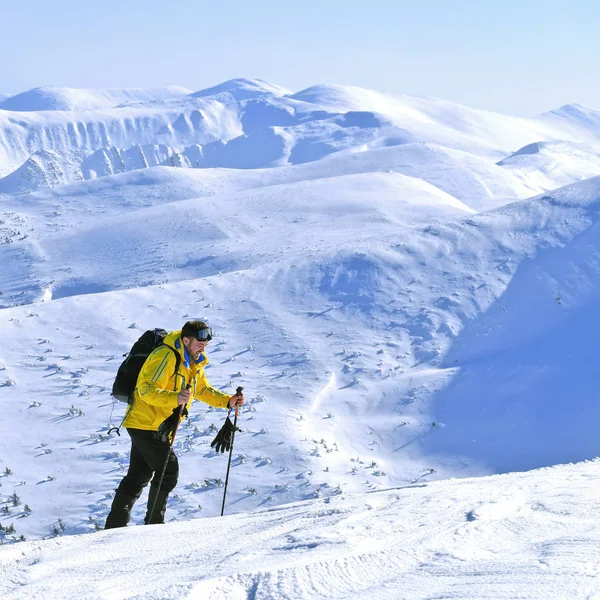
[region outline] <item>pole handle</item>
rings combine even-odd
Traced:
[[[170,449],[172,449],[174,445],[175,439],[176,434],[177,434],[180,423],[181,416],[185,405],[179,405],[179,409],[178,414],[179,418],[173,434],[172,440],[170,445]],[[191,383],[187,383],[184,389],[188,390],[192,388]]]
[[[241,395],[243,391],[243,386],[238,386],[236,390],[236,394],[234,395]],[[236,402],[235,419],[234,424],[236,423],[238,415],[239,407]]]

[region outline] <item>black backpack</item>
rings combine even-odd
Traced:
[[[176,359],[176,366],[175,373],[179,372],[180,360],[180,356],[178,352],[163,342],[164,338],[168,334],[164,329],[147,330],[134,344],[119,368],[112,389],[112,396],[120,401],[131,404],[133,400],[133,393],[136,386],[138,376],[144,363],[153,350],[160,346],[164,345],[169,348],[174,352]]]

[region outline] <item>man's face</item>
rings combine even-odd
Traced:
[[[197,340],[196,338],[192,338],[184,337],[183,339],[184,345],[190,355],[194,361],[197,361],[200,355],[205,349],[210,342]]]

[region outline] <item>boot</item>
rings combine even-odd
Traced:
[[[112,503],[110,512],[106,519],[105,529],[109,529],[123,527],[127,526],[130,518],[130,513],[133,506],[139,496],[130,496],[118,491],[117,491]]]
[[[149,493],[146,516],[144,522],[146,524],[163,524],[164,522],[165,515],[169,491],[161,490],[157,491],[156,486],[151,486]],[[156,504],[152,515],[150,513],[154,505],[156,500]]]

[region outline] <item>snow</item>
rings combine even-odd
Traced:
[[[576,127],[582,128],[593,134],[597,134],[600,130],[600,111],[585,107],[579,104],[571,104],[563,106],[558,109],[542,114],[541,117],[544,121],[551,123],[561,123],[562,126],[575,128]]]
[[[67,182],[107,175],[157,164],[186,167],[254,169],[312,162],[332,154],[419,143],[468,153],[488,162],[498,162],[527,144],[557,141],[598,145],[599,133],[593,111],[580,107],[571,111],[564,110],[530,119],[519,118],[473,109],[439,99],[392,95],[357,87],[321,85],[293,94],[274,84],[258,80],[235,79],[195,93],[175,87],[152,90],[77,90],[58,88],[36,90],[3,101],[0,112],[0,181],[0,193],[58,185],[54,177],[33,177],[31,183],[17,185],[5,178],[42,150],[55,152],[64,162],[58,165]],[[131,160],[130,155],[140,156],[140,147],[145,160]],[[529,194],[540,193],[542,181]],[[19,113],[28,106],[38,109]],[[47,110],[56,104],[61,110]],[[579,180],[575,177],[561,184]]]
[[[180,86],[168,86],[163,88],[146,89],[140,88],[108,89],[82,89],[51,87],[40,87],[12,96],[0,100],[0,110],[21,112],[40,111],[79,111],[117,107],[121,105],[139,102],[160,101],[187,95],[192,92]]]
[[[600,174],[600,145],[560,141],[554,142],[539,142],[526,146],[515,153],[499,162],[498,165],[509,171],[522,182],[535,185],[540,191],[547,191]]]
[[[530,600],[595,598],[598,593],[598,545],[600,538],[597,517],[600,506],[596,491],[597,462],[524,473],[474,479],[442,481],[297,503],[241,514],[167,525],[101,532],[93,535],[59,538],[43,542],[27,542],[1,550],[2,577],[0,587],[4,599],[80,598],[237,600],[243,598],[277,598],[283,600],[310,598],[380,600],[515,598]]]
[[[281,96],[290,94],[289,90],[260,79],[253,79],[237,78],[222,83],[218,85],[195,92],[191,95],[194,97],[202,97],[219,95],[224,93],[228,93],[236,100],[240,101],[258,97],[264,95],[270,95]]]
[[[579,107],[527,120],[476,111],[440,100],[393,96],[353,87],[317,86],[296,94],[259,80],[236,79],[193,95],[138,100],[123,107],[0,113],[0,166],[33,150],[0,184],[0,400],[6,408],[0,445],[0,588],[3,598],[498,598],[592,598],[600,593],[597,548],[597,364],[600,252],[598,144],[591,111]],[[240,412],[224,518],[219,516],[227,460],[209,447],[226,414],[197,402],[174,444],[182,469],[162,527],[142,527],[146,496],[135,505],[127,531],[101,531],[115,490],[128,465],[129,437],[107,432],[121,421],[125,406],[110,399],[110,387],[123,355],[147,328],[177,329],[189,318],[206,318],[216,333],[208,349],[210,382],[229,393],[243,384],[247,402]]]

